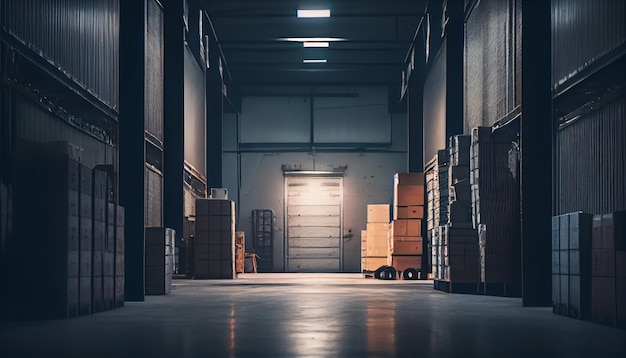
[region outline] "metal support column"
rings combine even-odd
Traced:
[[[213,187],[222,187],[222,137],[224,100],[223,87],[222,65],[220,61],[220,50],[217,44],[217,40],[210,30],[209,41],[209,57],[210,67],[207,71],[207,76],[206,83],[207,123],[206,150],[207,166],[207,190]]]
[[[522,236],[522,301],[524,306],[550,306],[551,302],[551,260],[551,175],[552,171],[551,154],[552,125],[551,116],[551,36],[551,10],[549,1],[531,0],[522,0],[522,107],[521,130],[521,214]]]
[[[164,226],[175,230],[177,243],[183,234],[184,201],[183,187],[184,149],[184,33],[183,10],[183,0],[164,0],[164,7],[164,99],[164,203],[163,207],[164,213]]]
[[[145,91],[145,51],[146,21],[146,0],[120,2],[121,17],[120,22],[120,54],[120,83],[119,148],[119,197],[120,203],[125,209],[125,301],[144,301],[144,181],[145,155],[144,147],[145,123],[144,117],[145,105],[144,95]]]
[[[446,51],[446,128],[446,140],[453,135],[463,134],[463,124],[464,108],[463,103],[464,93],[463,60],[464,38],[463,34],[464,18],[464,5],[462,1],[448,1],[446,5],[446,10],[447,22],[445,30],[445,40],[447,44]]]

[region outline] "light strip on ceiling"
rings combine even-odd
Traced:
[[[303,47],[308,48],[328,48],[329,46],[329,42],[303,42]]]
[[[327,60],[325,59],[305,59],[304,58],[303,63],[327,63]]]
[[[297,17],[300,18],[326,18],[330,17],[330,10],[328,9],[321,9],[317,10],[297,10]]]
[[[347,40],[342,38],[324,37],[291,37],[287,38],[279,38],[277,39],[281,41],[298,42],[332,42],[345,41]]]

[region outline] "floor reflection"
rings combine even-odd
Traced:
[[[375,298],[367,301],[367,317],[366,321],[367,333],[367,350],[370,355],[376,356],[380,355],[389,356],[394,356],[396,352],[395,319],[395,314],[396,306],[394,301],[388,298],[380,297]]]

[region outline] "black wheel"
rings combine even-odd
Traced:
[[[383,279],[382,277],[385,270],[388,266],[384,265],[375,270],[374,274],[374,278],[379,279]]]
[[[385,268],[382,275],[381,274],[381,279],[386,280],[393,280],[397,279],[397,271],[394,267],[390,266],[389,266]]]
[[[418,275],[418,270],[414,268],[408,268],[403,271],[403,279],[408,280],[418,280],[419,274]]]

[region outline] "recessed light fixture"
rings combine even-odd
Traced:
[[[322,18],[326,17],[326,18],[330,17],[330,10],[328,9],[321,9],[317,10],[297,10],[297,17],[302,18]]]
[[[305,59],[304,58],[303,63],[327,63],[327,60],[325,59]]]
[[[279,38],[277,39],[281,41],[298,42],[332,42],[345,41],[347,40],[343,38],[323,37],[291,37],[287,38]]]
[[[303,42],[303,47],[308,48],[325,48],[329,47],[329,42]]]

